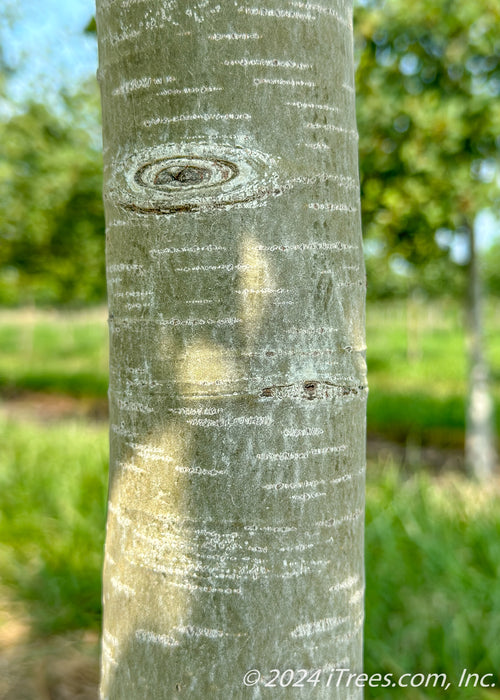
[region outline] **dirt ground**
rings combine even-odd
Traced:
[[[98,696],[99,662],[98,657],[99,642],[97,632],[80,632],[39,640],[32,638],[28,619],[19,605],[13,603],[0,593],[0,700],[97,700]]]
[[[107,420],[108,414],[108,405],[106,399],[96,398],[79,398],[61,394],[52,394],[46,393],[25,391],[1,396],[0,410],[4,416],[25,420],[33,420],[41,422],[55,422],[72,419],[82,419],[102,421]]]

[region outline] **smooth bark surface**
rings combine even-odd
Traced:
[[[362,689],[326,680],[335,668],[361,672],[364,574],[363,553],[366,377],[364,331],[365,284],[361,245],[352,45],[351,2],[249,2],[100,0],[97,11],[103,115],[111,358],[110,365],[111,461],[105,568],[101,698],[132,700],[187,698],[256,698],[300,692],[301,697],[359,699]],[[322,669],[320,682],[293,689],[264,688],[271,669]],[[242,680],[248,669],[259,669],[264,681],[247,688]]]

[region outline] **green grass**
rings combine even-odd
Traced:
[[[369,304],[367,310],[367,360],[370,391],[368,403],[368,433],[378,433],[396,441],[403,442],[409,438],[418,443],[457,447],[463,445],[465,422],[466,368],[465,343],[461,309],[457,303],[387,302]],[[497,426],[500,430],[500,317],[498,301],[494,300],[486,308],[485,321],[487,354],[491,367],[492,389],[497,409]]]
[[[34,629],[38,633],[45,634],[99,625],[100,615],[100,575],[104,535],[107,470],[107,428],[81,423],[39,424],[1,420],[0,425],[0,579],[11,595],[27,605]]]
[[[26,390],[67,394],[78,397],[100,397],[106,395],[108,380],[108,358],[106,317],[103,309],[70,313],[43,312],[27,310],[19,311],[4,311],[0,313],[0,390],[5,394],[15,394]]]
[[[367,575],[366,673],[373,673],[444,672],[454,681],[465,667],[474,672],[499,674],[500,660],[500,484],[479,487],[454,474],[434,480],[421,471],[409,478],[395,464],[370,463],[367,493],[366,562]],[[0,426],[0,577],[12,601],[22,604],[29,614],[35,634],[39,635],[98,626],[100,611],[100,574],[104,531],[107,437],[105,428],[86,423],[41,424],[9,420]],[[439,697],[438,691],[366,689],[365,698],[411,698]],[[493,693],[449,688],[446,698],[499,699]]]
[[[480,674],[493,673],[498,686],[500,662],[500,483],[482,487],[456,475],[436,480],[423,473],[406,480],[394,464],[381,471],[372,465],[373,475],[368,479],[366,535],[366,589],[365,667],[366,673],[391,672],[397,677],[406,672],[445,672],[452,683],[457,683],[463,668]],[[499,696],[451,687],[445,697],[494,698]],[[425,689],[404,695],[410,698],[439,697],[444,692]],[[398,697],[398,690],[371,691],[367,697]]]

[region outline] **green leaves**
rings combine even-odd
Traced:
[[[401,255],[419,270],[441,258],[448,259],[448,252],[437,244],[434,233],[440,228],[456,231],[462,224],[471,225],[477,213],[484,207],[498,207],[498,192],[493,180],[499,161],[500,101],[494,98],[500,96],[500,7],[489,0],[461,3],[448,0],[422,0],[409,4],[400,0],[389,0],[382,5],[357,7],[355,21],[359,60],[357,79],[362,200],[365,235],[385,242],[384,255],[387,262],[395,254]]]
[[[65,99],[68,111],[74,110],[72,119],[63,114],[58,117],[42,105],[33,103],[25,111],[0,124],[0,287],[0,302],[7,303],[74,303],[101,300],[105,293],[104,251],[104,219],[101,195],[101,160],[98,150],[93,147],[91,133],[86,128],[91,116],[92,105],[91,97],[83,95]]]

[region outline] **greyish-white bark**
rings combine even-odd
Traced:
[[[364,329],[364,274],[361,245],[350,0],[325,0],[321,3],[278,0],[253,0],[218,3],[211,0],[97,0],[97,11],[103,115],[111,356],[110,363],[111,461],[105,568],[101,698],[119,700],[256,698],[292,692],[316,698],[361,698],[361,688],[340,683],[334,669],[361,670],[363,605],[363,536],[366,391]],[[293,669],[302,689],[265,688],[271,669]],[[242,682],[248,669],[259,669],[263,680],[249,688]],[[320,670],[318,684],[305,681],[299,670]]]
[[[488,365],[485,357],[482,321],[482,295],[475,237],[473,226],[468,226],[470,257],[468,265],[468,286],[466,318],[468,366],[468,391],[466,415],[465,458],[466,467],[469,474],[482,482],[492,478],[496,470],[497,462],[494,423],[494,405],[490,390]]]

